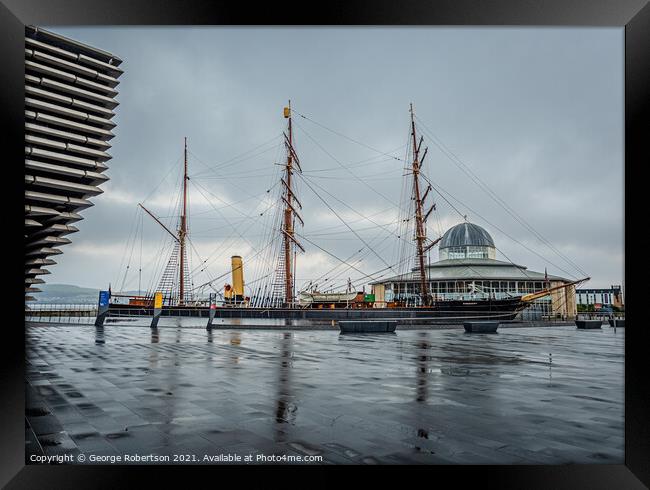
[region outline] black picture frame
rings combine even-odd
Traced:
[[[284,2],[260,7],[246,2],[123,0],[0,0],[0,80],[0,111],[4,129],[0,134],[4,173],[9,169],[10,179],[2,182],[3,203],[12,205],[2,213],[4,244],[11,246],[3,255],[4,278],[2,337],[3,352],[0,379],[1,428],[0,447],[0,485],[10,488],[117,488],[134,485],[129,474],[134,467],[24,465],[24,271],[21,263],[24,252],[16,230],[25,226],[18,208],[24,200],[20,162],[24,160],[24,25],[95,25],[379,25],[620,26],[625,32],[625,255],[632,257],[646,239],[634,236],[641,220],[632,218],[635,197],[644,197],[645,190],[641,172],[650,161],[646,140],[650,131],[648,108],[650,99],[650,6],[646,0],[549,0],[543,1],[499,0],[394,1],[386,0],[365,1],[357,0],[304,3]],[[645,351],[648,347],[648,329],[641,320],[640,290],[634,286],[644,271],[641,254],[638,266],[633,259],[625,261],[626,297],[626,315],[632,314],[632,325],[626,332],[625,361],[625,465],[434,467],[408,468],[418,472],[405,480],[406,485],[415,474],[430,484],[442,483],[441,475],[452,477],[455,486],[477,477],[481,486],[505,488],[642,488],[650,485],[650,431],[647,426],[650,415],[649,391],[646,379]],[[168,468],[148,467],[147,480],[154,476],[167,478]],[[231,477],[239,468],[210,467]],[[311,484],[295,472],[300,486]],[[193,471],[199,467],[173,467]],[[300,473],[314,469],[302,467]],[[22,257],[12,259],[12,252]]]

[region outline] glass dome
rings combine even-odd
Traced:
[[[465,222],[450,228],[443,236],[439,246],[439,260],[476,258],[477,259],[496,259],[496,249],[492,238],[486,230],[476,224]]]

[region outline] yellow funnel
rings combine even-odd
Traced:
[[[231,256],[232,272],[232,276],[233,290],[234,296],[237,300],[237,297],[243,298],[244,294],[243,262],[241,256]]]

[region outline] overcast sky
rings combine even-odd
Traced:
[[[171,245],[164,231],[149,218],[135,212],[141,201],[173,228],[175,221],[170,205],[177,195],[185,135],[189,142],[191,232],[194,265],[210,256],[209,269],[194,280],[196,285],[228,271],[231,254],[242,254],[248,282],[257,269],[250,257],[263,247],[270,216],[266,190],[276,184],[281,157],[280,136],[286,123],[281,110],[290,98],[295,111],[295,142],[306,180],[328,202],[334,213],[302,182],[299,188],[305,226],[299,233],[338,257],[347,258],[365,245],[338,220],[336,211],[374,249],[355,265],[368,274],[396,261],[399,240],[385,230],[394,230],[404,175],[403,162],[381,155],[381,151],[403,159],[409,131],[409,102],[413,102],[425,145],[430,147],[424,171],[463,215],[489,230],[498,248],[497,258],[564,277],[580,276],[580,272],[511,216],[434,144],[434,136],[554,247],[592,277],[587,287],[605,287],[623,282],[623,170],[624,30],[619,28],[168,28],[52,27],[53,31],[111,52],[124,59],[108,182],[85,215],[46,281],[101,288],[122,286],[126,262],[131,262],[124,289],[138,289],[137,268],[142,267],[142,287],[149,287],[164,265]],[[307,251],[298,257],[297,287],[337,265],[337,261],[314,245],[303,242]],[[464,219],[437,194],[438,214],[429,220],[428,235],[433,238]],[[145,232],[134,248],[127,241],[139,222]],[[228,161],[244,152],[248,158]],[[360,276],[354,270],[340,277]]]

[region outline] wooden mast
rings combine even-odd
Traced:
[[[180,218],[180,224],[175,234],[168,228],[150,211],[140,203],[137,204],[168,233],[175,239],[178,244],[179,257],[176,264],[176,247],[172,252],[171,256],[163,274],[159,287],[163,286],[167,284],[170,299],[173,297],[175,282],[174,276],[178,277],[179,293],[178,305],[185,305],[186,256],[185,249],[185,242],[187,235],[187,193],[188,171],[187,148],[187,136],[184,139],[184,158],[183,181],[182,194],[183,192],[183,201]],[[178,272],[176,268],[178,262]],[[189,280],[189,273],[187,276]]]
[[[292,119],[290,100],[288,106],[284,108],[284,117],[288,119],[288,131],[285,135],[285,144],[287,152],[287,158],[285,168],[285,176],[281,181],[284,187],[284,195],[281,197],[285,204],[283,224],[281,230],[283,241],[283,250],[284,302],[285,306],[291,308],[293,305],[295,293],[294,289],[295,283],[295,259],[296,253],[293,247],[296,246],[304,252],[304,248],[296,239],[294,235],[294,223],[296,218],[302,223],[303,222],[296,208],[303,208],[295,195],[293,188],[293,174],[295,170],[301,172],[300,164],[293,146]]]
[[[415,214],[415,222],[416,226],[415,233],[415,237],[417,244],[417,256],[420,273],[420,294],[423,305],[430,305],[425,263],[425,254],[426,228],[423,212],[422,199],[420,193],[419,173],[420,173],[420,162],[419,157],[420,145],[417,141],[414,117],[413,107],[411,102],[410,106],[413,152],[412,170],[414,182],[413,191],[413,196],[416,203]]]
[[[292,214],[293,210],[291,205],[292,197],[292,167],[293,163],[292,154],[292,119],[290,101],[289,101],[287,110],[284,117],[288,117],[288,136],[287,157],[285,181],[287,194],[286,205],[284,213],[284,256],[285,278],[285,301],[286,306],[291,307],[293,300],[293,273],[291,247],[291,240],[293,237],[293,223]]]
[[[187,136],[184,139],[184,163],[183,186],[183,205],[180,223],[179,236],[180,251],[179,270],[179,305],[184,305],[185,295],[184,293],[185,289],[184,278],[185,262],[185,239],[187,231],[186,224],[187,198]]]

